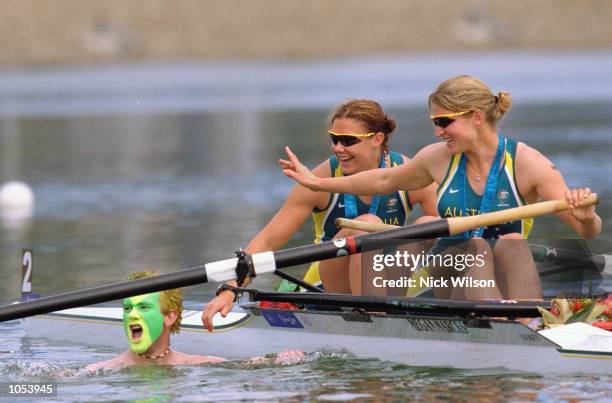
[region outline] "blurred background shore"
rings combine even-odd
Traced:
[[[474,0],[461,1],[443,0],[420,1],[414,0],[336,0],[322,1],[274,0],[257,1],[191,0],[176,1],[154,0],[102,1],[82,0],[4,0],[0,17],[0,66],[13,67],[55,65],[198,60],[283,59],[283,60],[423,52],[441,52],[504,50],[533,50],[544,49],[562,51],[612,48],[612,2],[605,0],[542,0],[538,1]]]

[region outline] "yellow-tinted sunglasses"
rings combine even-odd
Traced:
[[[334,145],[337,145],[338,141],[343,147],[349,147],[358,143],[361,142],[361,138],[369,138],[377,133],[373,132],[363,134],[345,133],[337,133],[332,131],[328,131],[331,140]]]
[[[460,116],[474,111],[468,110],[464,111],[446,114],[436,115],[430,115],[430,119],[431,119],[434,125],[442,128],[446,128],[455,121],[454,117]]]

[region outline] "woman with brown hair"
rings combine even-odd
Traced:
[[[413,159],[400,166],[370,170],[354,175],[337,178],[322,178],[317,172],[311,173],[287,147],[289,161],[279,160],[286,175],[313,191],[350,192],[365,195],[417,189],[437,183],[437,206],[439,215],[444,218],[462,215],[471,215],[506,209],[543,200],[551,200],[565,197],[570,205],[569,210],[556,214],[583,238],[593,238],[601,232],[601,220],[593,207],[575,207],[592,192],[587,188],[569,190],[562,176],[551,161],[536,150],[523,143],[501,136],[496,127],[497,123],[512,105],[509,92],[500,92],[495,96],[487,85],[479,79],[463,75],[445,81],[430,95],[428,103],[435,134],[442,141],[425,147],[416,154]],[[435,250],[452,249],[451,253],[467,253],[488,255],[487,263],[482,267],[473,266],[453,276],[471,277],[475,279],[496,279],[496,286],[488,288],[468,287],[441,287],[434,289],[434,295],[441,298],[478,299],[541,299],[541,285],[526,239],[532,225],[532,220],[521,220],[465,233],[452,242],[445,239]],[[433,275],[439,277],[449,276],[449,271],[436,270]]]
[[[366,196],[354,196],[356,192],[327,192],[313,191],[297,184],[289,194],[284,204],[263,229],[251,240],[246,249],[247,254],[280,249],[312,215],[315,232],[315,243],[361,233],[347,229],[338,230],[334,223],[335,218],[342,217],[371,222],[382,222],[395,225],[405,225],[415,203],[420,204],[425,215],[436,215],[434,188],[414,189],[409,192],[396,190],[382,193],[373,192]],[[352,100],[341,105],[330,115],[328,132],[333,155],[313,169],[314,174],[322,178],[349,177],[362,172],[378,168],[399,166],[408,161],[407,157],[388,149],[388,142],[396,127],[396,121],[388,116],[377,102],[370,100]],[[305,281],[311,284],[322,284],[327,292],[361,294],[361,257],[357,255],[313,263],[305,276]],[[212,330],[212,316],[219,311],[224,316],[231,310],[235,295],[231,290],[224,290],[206,306],[202,318],[205,327]]]

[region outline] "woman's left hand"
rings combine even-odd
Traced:
[[[580,202],[587,198],[591,194],[591,190],[587,187],[588,188],[579,188],[570,190],[565,193],[565,198],[569,205],[568,209],[567,211],[577,220],[581,222],[590,221],[594,220],[596,218],[595,207],[594,205],[583,207],[579,207]]]

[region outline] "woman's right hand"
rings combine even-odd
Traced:
[[[213,317],[216,313],[220,313],[222,317],[226,317],[233,307],[233,303],[235,295],[232,291],[228,290],[222,292],[207,304],[204,309],[201,317],[203,325],[209,332],[213,332]]]
[[[320,190],[319,184],[320,178],[315,175],[305,166],[301,163],[297,157],[287,145],[285,148],[289,160],[279,159],[279,164],[283,170],[283,173],[287,176],[293,179],[301,185],[314,191]]]

